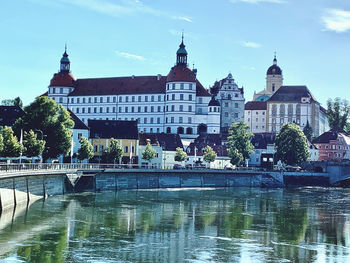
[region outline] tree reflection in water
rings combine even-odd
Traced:
[[[0,258],[14,258],[28,262],[80,262],[89,260],[103,262],[111,261],[128,262],[181,262],[195,260],[206,262],[235,262],[239,261],[264,262],[278,262],[288,260],[294,262],[317,262],[321,259],[337,262],[350,262],[350,231],[349,227],[350,217],[350,200],[348,190],[334,189],[333,191],[300,189],[290,190],[269,190],[239,188],[234,189],[163,191],[124,191],[60,197],[51,197],[44,202],[37,202],[24,214],[19,216],[7,227],[0,231]]]

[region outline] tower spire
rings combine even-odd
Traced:
[[[276,51],[275,50],[274,55],[273,65],[277,65]]]
[[[179,44],[179,48],[177,52],[177,65],[183,65],[187,66],[187,52],[185,48],[184,41],[184,35],[182,32],[182,40],[180,46]]]
[[[65,44],[65,51],[60,61],[60,72],[65,73],[69,73],[70,71],[70,61],[68,57],[67,50],[67,44]]]

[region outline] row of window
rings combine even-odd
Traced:
[[[168,93],[166,96],[167,101],[174,100],[178,100],[182,101],[185,100],[185,94],[171,94],[171,97]],[[189,94],[187,99],[188,101],[192,101],[193,99],[193,98],[192,94]],[[200,101],[203,98],[199,98]],[[180,96],[175,96],[178,95]],[[202,103],[201,101],[200,103]]]
[[[51,87],[51,92],[52,94],[56,94],[56,90],[57,92],[57,94],[62,94],[64,93],[64,89],[62,88],[57,88],[53,87],[52,89]],[[72,92],[73,88],[69,88],[68,93]]]
[[[320,149],[324,148],[325,149],[330,149],[337,150],[335,149],[342,150],[349,150],[350,148],[349,146],[335,145],[320,145],[316,148]]]
[[[286,114],[286,108],[284,104],[281,104],[279,107],[279,113],[282,117],[283,116]],[[288,104],[287,111],[288,109],[288,115],[293,115],[294,111],[293,109],[293,105],[292,104]],[[278,105],[274,104],[272,106],[272,115],[277,115],[277,106]],[[297,104],[296,109],[296,115],[300,115],[301,113],[301,108],[300,104]]]
[[[118,102],[154,102],[156,101],[161,102],[164,95],[153,95],[149,96],[148,95],[144,96],[119,96],[118,98]],[[80,98],[70,98],[70,103],[78,103],[76,104],[83,103],[116,103],[117,101],[117,97],[113,96],[115,97],[90,97],[84,98],[86,97]]]
[[[176,121],[177,119],[178,121],[178,123],[184,123],[184,117],[178,117],[178,119],[174,117],[169,117],[171,118],[166,117],[166,121],[164,122],[169,123],[170,120],[170,123],[175,123]],[[188,117],[187,119],[187,123],[190,124],[192,124],[192,117]]]
[[[255,111],[255,115],[259,115],[259,111]],[[265,115],[265,111],[261,111],[263,112],[260,114]],[[248,111],[248,115],[252,114],[251,113],[251,111]],[[252,113],[253,115],[253,110]]]
[[[227,117],[229,117],[229,113],[228,112],[224,112],[224,116]],[[234,117],[237,118],[238,118],[239,114],[238,116],[238,113],[234,113]],[[249,119],[248,120],[249,122]]]
[[[223,93],[221,93],[221,99],[226,99],[231,100],[232,99],[232,95],[231,94],[227,94],[227,95]],[[237,93],[235,93],[234,96],[236,98],[240,95]]]
[[[227,102],[225,102],[224,105],[224,107],[229,107],[229,103]],[[236,102],[234,105],[235,108],[238,108],[239,106],[238,102],[237,104]]]
[[[187,90],[192,90],[193,88],[193,84],[191,83],[187,84],[183,83],[181,83],[178,85],[180,90],[189,89]],[[171,83],[173,84],[167,84],[167,90],[170,90],[170,88],[173,90],[177,89],[176,88],[176,87],[175,83]]]
[[[103,152],[105,149],[105,145],[94,145],[94,152]],[[129,153],[129,148],[131,147],[127,146],[124,146],[123,151],[124,149],[124,153]],[[135,148],[133,145],[131,148],[131,153],[135,153]]]

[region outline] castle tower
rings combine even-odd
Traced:
[[[220,105],[219,101],[215,99],[215,96],[213,96],[208,105],[208,119],[207,123],[208,129],[208,133],[212,134],[216,134],[220,133],[220,114],[221,110],[220,109]]]
[[[283,84],[283,76],[281,68],[277,65],[277,61],[276,54],[273,61],[273,65],[268,68],[266,78],[266,89],[269,93],[274,94]]]

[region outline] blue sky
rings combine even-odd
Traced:
[[[67,41],[72,73],[78,78],[167,74],[175,61],[175,54],[181,39],[181,30],[185,31],[185,42],[189,57],[188,61],[198,69],[198,78],[204,86],[208,87],[231,72],[240,86],[244,85],[246,101],[251,100],[254,91],[261,91],[265,86],[265,76],[267,68],[272,64],[273,54],[277,52],[278,64],[282,67],[285,85],[307,85],[318,100],[324,105],[328,98],[340,97],[349,99],[348,92],[350,76],[350,1],[341,0],[168,0],[1,0],[0,17],[0,30],[2,35],[0,43],[0,100],[20,96],[27,105],[37,96],[45,92],[52,76],[59,68],[59,62]]]

